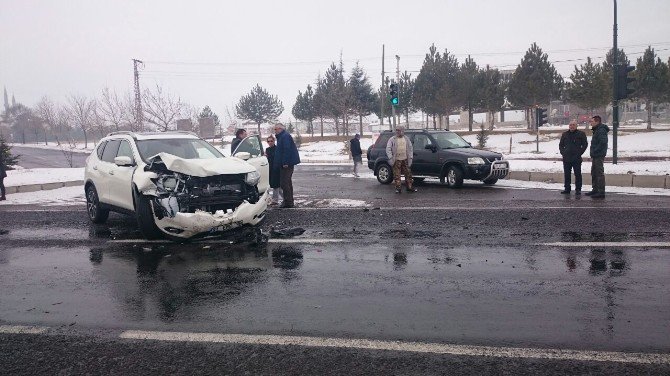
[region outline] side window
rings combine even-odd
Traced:
[[[413,139],[413,146],[414,150],[423,150],[428,145],[432,145],[431,141],[427,135],[423,134],[416,134]]]
[[[260,140],[258,136],[250,136],[245,139],[241,141],[237,148],[236,147],[235,154],[242,152],[247,152],[251,154],[251,157],[257,157],[263,155],[262,146]]]
[[[106,162],[113,163],[114,163],[114,159],[117,155],[117,152],[119,148],[121,141],[119,140],[110,140],[105,147],[101,160]]]
[[[380,135],[375,145],[378,149],[379,147],[383,148],[386,148],[387,143],[391,136],[391,134],[390,133],[386,133]]]
[[[107,141],[103,142],[101,142],[98,146],[96,150],[96,151],[98,158],[98,159],[102,159],[103,153],[105,146],[107,143]]]
[[[129,142],[125,140],[122,140],[119,147],[118,151],[117,156],[125,156],[130,157],[131,161],[134,161],[134,157],[133,154],[132,149]]]

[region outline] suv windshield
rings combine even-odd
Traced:
[[[163,139],[141,140],[137,140],[137,147],[141,157],[146,162],[151,157],[162,152],[167,153],[186,159],[202,159],[225,158],[220,152],[210,144],[203,140],[199,139],[179,138],[173,139]]]
[[[470,148],[471,146],[470,144],[457,134],[450,132],[440,132],[436,133],[431,134],[441,149],[464,148]]]

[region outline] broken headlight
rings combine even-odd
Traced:
[[[257,185],[259,181],[261,176],[259,172],[258,171],[254,171],[246,174],[245,181],[245,183],[253,186]]]

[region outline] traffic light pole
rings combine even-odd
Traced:
[[[385,95],[385,88],[386,90],[385,81],[384,63],[385,51],[385,46],[383,43],[382,48],[382,59],[381,82],[381,89],[382,87],[380,94],[380,112],[381,116],[380,121],[380,133],[382,130],[382,128],[384,124],[384,107],[386,100],[384,93]]]
[[[612,160],[613,164],[617,164],[618,160],[617,155],[617,136],[619,124],[618,92],[619,84],[618,80],[619,62],[617,42],[617,0],[614,0],[614,12],[613,35],[613,49],[614,53],[613,70],[612,74],[613,78],[613,94],[612,109],[613,143],[612,147],[613,154],[613,158]]]

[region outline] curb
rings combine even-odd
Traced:
[[[49,190],[61,188],[66,187],[81,186],[85,185],[83,180],[76,180],[78,181],[54,182],[51,183],[33,184],[17,186],[6,186],[6,194],[24,193],[45,190]]]
[[[605,174],[606,186],[626,187],[647,188],[655,188],[670,189],[670,176],[666,175],[646,175],[624,174]],[[551,183],[564,183],[564,178],[563,173],[532,172],[526,171],[511,171],[506,179],[515,180],[540,182]],[[584,185],[591,185],[592,182],[590,174],[582,174]],[[574,184],[574,175],[572,175],[572,181]]]

